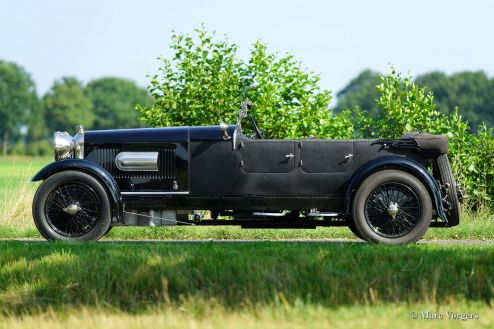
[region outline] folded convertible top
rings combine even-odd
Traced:
[[[398,139],[380,139],[375,142],[375,144],[381,144],[381,145],[399,148],[411,148],[418,149],[426,155],[430,157],[436,157],[440,155],[448,153],[448,139],[447,135],[437,135],[420,132],[409,132],[404,135]]]

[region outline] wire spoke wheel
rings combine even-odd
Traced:
[[[63,236],[68,237],[79,237],[86,234],[95,228],[101,216],[102,210],[102,201],[93,188],[81,181],[68,181],[58,185],[47,195],[45,206],[45,215],[47,223],[54,231]]]
[[[365,217],[367,222],[371,229],[379,235],[388,238],[395,238],[403,236],[407,234],[413,230],[419,222],[421,215],[421,204],[420,199],[414,190],[409,186],[400,182],[387,182],[376,187],[369,195],[365,203]]]
[[[415,176],[405,171],[393,169],[385,169],[374,173],[366,178],[355,193],[352,208],[352,217],[355,228],[364,240],[375,243],[398,244],[404,244],[418,241],[424,235],[431,223],[433,208],[431,196],[425,185]]]
[[[40,184],[34,196],[32,209],[34,223],[43,237],[50,241],[95,241],[101,238],[110,228],[112,217],[112,210],[107,191],[98,179],[89,174],[73,170],[67,170],[52,174]]]

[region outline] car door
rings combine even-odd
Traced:
[[[247,173],[288,173],[293,171],[295,167],[295,142],[292,140],[265,140],[243,139],[238,150],[241,156],[241,161],[240,165],[242,170]]]
[[[307,173],[339,173],[352,171],[354,158],[353,149],[353,140],[304,140],[299,142],[300,156],[300,169]]]

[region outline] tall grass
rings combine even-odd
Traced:
[[[231,310],[241,310],[249,306],[314,304],[332,308],[353,305],[379,305],[389,303],[427,303],[436,305],[465,301],[491,305],[494,300],[494,247],[445,247],[426,245],[414,245],[405,247],[383,246],[356,243],[346,244],[262,242],[229,244],[215,243],[193,244],[132,244],[126,243],[88,244],[0,242],[0,312],[31,312],[72,307],[94,307],[107,305],[119,311],[140,312],[158,305],[199,310],[209,304],[217,304]]]
[[[0,327],[13,328],[136,328],[161,327],[174,328],[360,328],[372,325],[381,328],[492,328],[494,291],[494,247],[374,246],[365,244],[283,243],[266,242],[226,244],[216,243],[194,244],[130,244],[126,243],[90,244],[0,242]],[[426,312],[445,313],[479,314],[480,319],[467,321],[446,319],[438,321],[412,320],[410,312]]]
[[[2,188],[0,191],[0,225],[22,230],[34,227],[32,222],[31,205],[37,184],[30,182],[32,169],[29,167],[21,171],[10,171],[8,175],[3,177]]]

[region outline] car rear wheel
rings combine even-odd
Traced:
[[[416,242],[424,235],[430,224],[432,216],[432,204],[428,190],[414,175],[398,170],[384,170],[373,174],[365,180],[355,194],[352,208],[353,224],[364,240],[376,243],[401,244]]]
[[[34,221],[40,233],[48,240],[81,241],[97,240],[110,230],[111,214],[109,200],[106,191],[99,181],[90,175],[76,171],[64,171],[51,176],[40,185],[35,195],[33,203],[33,215]]]

